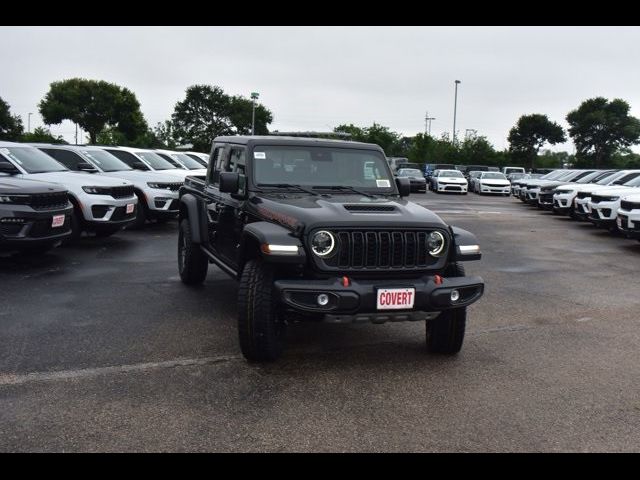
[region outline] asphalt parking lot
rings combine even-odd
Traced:
[[[640,243],[528,207],[511,198],[428,194],[410,197],[440,213],[445,220],[476,233],[483,249],[484,260],[467,264],[467,272],[485,277],[486,296],[471,308],[464,349],[458,356],[445,358],[424,353],[424,324],[360,325],[299,324],[289,328],[289,346],[282,360],[264,367],[247,364],[239,353],[235,322],[236,284],[213,267],[203,288],[187,288],[179,282],[176,264],[176,224],[153,225],[141,232],[129,231],[108,239],[86,239],[78,247],[57,249],[40,260],[16,257],[0,258],[0,451],[637,451],[640,447],[640,279]]]

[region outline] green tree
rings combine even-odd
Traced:
[[[132,140],[146,132],[147,125],[140,110],[140,105],[134,93],[123,87],[103,81],[90,80],[81,78],[73,78],[52,83],[49,90],[39,105],[39,110],[46,124],[58,124],[65,120],[69,120],[77,124],[84,130],[88,132],[90,143],[95,144],[99,133],[107,128],[117,132],[125,139]]]
[[[516,125],[509,131],[508,140],[510,144],[510,151],[515,159],[526,164],[530,168],[534,168],[534,164],[540,150],[546,143],[553,144],[564,142],[566,139],[564,131],[560,125],[554,122],[550,121],[546,115],[539,114],[521,115]]]
[[[65,144],[67,143],[62,136],[56,136],[52,135],[50,131],[42,127],[36,127],[33,132],[29,133],[24,133],[21,138],[22,142],[42,143]]]
[[[366,142],[366,134],[364,128],[358,127],[353,124],[343,124],[334,128],[334,132],[338,132],[345,133],[351,135],[351,140],[355,141]]]
[[[611,165],[613,155],[627,149],[632,145],[637,144],[640,138],[640,120],[628,114],[631,106],[622,99],[607,100],[601,96],[584,101],[576,110],[571,111],[566,118],[570,126],[569,133],[576,147],[576,157],[581,162],[589,162],[597,168]]]
[[[175,138],[173,123],[171,120],[166,120],[163,122],[158,122],[156,126],[153,130],[155,135],[160,142],[164,145],[164,148],[171,149],[175,149],[177,145]]]
[[[217,86],[201,85],[194,85],[187,88],[185,98],[176,104],[171,118],[174,140],[181,144],[191,143],[197,151],[208,151],[212,141],[216,136],[226,135],[247,134],[251,133],[252,111],[252,102],[244,97],[236,96],[232,97],[224,93],[223,89]],[[268,125],[273,121],[272,113],[260,104],[256,104],[255,121],[255,128],[256,134],[268,134]]]
[[[105,127],[97,136],[96,141],[98,144],[105,145],[124,146],[144,148],[167,148],[167,146],[158,138],[153,130],[147,129],[143,131],[133,139],[128,138],[125,134],[118,129],[113,127]]]
[[[463,164],[472,165],[490,165],[494,166],[499,164],[499,158],[494,148],[484,136],[471,136],[464,139],[464,140],[459,146],[459,158]]]
[[[9,104],[0,97],[0,140],[16,141],[20,138],[23,132],[23,126],[21,118],[17,115],[11,114],[10,108]]]

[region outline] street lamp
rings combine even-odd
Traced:
[[[31,113],[30,111],[28,114],[28,133],[32,133],[30,131],[30,121],[31,115],[33,115],[32,111]]]
[[[255,135],[255,105],[256,101],[259,97],[259,93],[257,92],[253,92],[251,93],[252,105],[252,125],[251,132],[252,136]]]
[[[455,145],[456,139],[456,126],[457,104],[457,97],[458,85],[462,82],[459,80],[455,80],[455,87],[454,108],[453,129],[452,140],[453,138],[453,142]]]

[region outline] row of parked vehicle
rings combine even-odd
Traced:
[[[458,169],[450,169],[446,168],[433,170],[428,177],[424,177],[419,169],[407,168],[400,168],[396,173],[396,177],[409,177],[412,191],[425,192],[429,189],[436,193],[459,193],[465,195],[470,191],[480,194],[497,194],[509,196],[511,189],[511,184],[509,176],[524,176],[524,173],[511,173],[507,175],[499,171],[479,170],[467,170],[466,175]]]
[[[197,152],[180,152],[109,146],[85,146],[0,142],[0,251],[28,250],[34,252],[46,251],[64,242],[74,242],[85,232],[101,236],[109,236],[125,228],[141,228],[148,220],[165,221],[178,215],[178,191],[187,175],[200,175],[206,172],[208,156]]]
[[[629,238],[640,239],[640,170],[598,170],[592,169],[570,170],[563,169],[554,171],[539,178],[515,180],[512,184],[512,194],[524,202],[561,215],[567,215],[576,220],[588,221],[599,227],[607,229],[611,232],[620,232]]]

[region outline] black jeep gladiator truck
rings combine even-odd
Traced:
[[[17,251],[44,252],[56,246],[71,235],[71,219],[73,208],[69,200],[67,191],[59,185],[45,182],[10,178],[0,175],[0,251],[5,253]]]
[[[426,347],[429,352],[456,354],[462,347],[466,322],[466,307],[483,296],[484,284],[480,276],[466,277],[461,262],[481,259],[480,249],[474,234],[449,225],[425,207],[406,200],[410,190],[409,179],[393,176],[382,149],[377,145],[325,139],[264,136],[217,137],[213,142],[207,177],[187,176],[180,192],[180,221],[178,247],[178,263],[181,280],[189,286],[205,281],[209,262],[239,281],[238,302],[238,328],[241,351],[248,361],[269,361],[278,358],[283,351],[286,324],[301,320],[348,322],[426,321]]]

